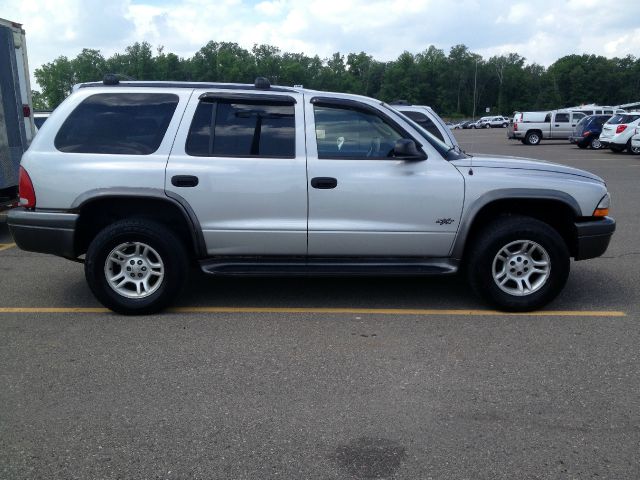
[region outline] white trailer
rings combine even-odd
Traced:
[[[12,200],[17,194],[19,167],[21,156],[28,147],[35,133],[35,129],[32,112],[32,98],[29,73],[25,32],[21,24],[0,18],[0,205]]]

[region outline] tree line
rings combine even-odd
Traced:
[[[76,83],[101,80],[106,73],[115,73],[138,80],[161,80],[253,83],[256,76],[268,77],[273,84],[298,85],[320,90],[355,93],[390,101],[401,99],[417,104],[430,105],[444,117],[461,117],[480,116],[488,106],[492,113],[507,115],[516,110],[542,110],[589,103],[616,105],[640,100],[640,60],[630,55],[623,58],[609,58],[593,55],[569,55],[559,59],[547,68],[535,63],[528,64],[525,58],[515,53],[484,58],[463,45],[453,46],[448,52],[432,46],[417,54],[405,52],[393,61],[379,61],[364,52],[347,54],[335,53],[330,58],[285,52],[271,45],[255,45],[250,51],[235,43],[210,41],[190,58],[182,58],[159,47],[155,51],[148,42],[136,43],[107,58],[96,49],[83,49],[75,58],[59,57],[35,70],[35,76],[42,90],[34,92],[35,109],[53,109],[64,100]]]

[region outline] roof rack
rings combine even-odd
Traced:
[[[249,84],[224,83],[204,82],[157,81],[130,81],[132,80],[121,81],[118,74],[106,74],[102,82],[90,82],[79,84],[77,88],[85,88],[109,86],[112,87],[142,87],[165,88],[187,88],[191,89],[200,88],[230,89],[241,90],[267,90],[277,92],[288,92],[295,93],[296,90],[286,87],[272,86],[267,78],[263,77],[257,77],[253,85]]]

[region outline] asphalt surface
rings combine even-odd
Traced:
[[[607,179],[619,227],[604,258],[574,263],[566,290],[538,316],[493,315],[474,297],[460,278],[404,279],[214,279],[195,275],[179,304],[187,310],[149,317],[127,318],[100,312],[29,313],[25,307],[99,307],[86,286],[81,264],[17,250],[0,220],[0,314],[0,479],[183,479],[349,479],[429,479],[640,478],[640,354],[640,306],[639,185],[640,157],[578,149],[563,142],[545,142],[536,148],[505,140],[505,130],[454,131],[466,151],[547,159],[589,170]],[[224,311],[195,312],[194,307],[224,307]],[[317,307],[342,309],[333,314],[311,310]],[[436,313],[439,309],[457,310],[454,314]]]

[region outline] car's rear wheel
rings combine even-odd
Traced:
[[[541,137],[539,133],[534,131],[535,132],[528,132],[525,137],[525,143],[529,145],[537,145],[541,142]]]
[[[630,154],[636,155],[640,155],[640,147],[633,147],[630,139],[627,144],[627,152]]]
[[[486,227],[476,239],[468,257],[468,277],[473,290],[483,299],[502,310],[513,311],[528,311],[543,307],[558,295],[566,283],[570,268],[570,257],[568,249],[563,239],[556,230],[547,224],[534,218],[514,215],[501,217]]]
[[[171,304],[180,291],[186,280],[188,268],[188,258],[181,240],[169,229],[158,223],[148,220],[131,219],[116,222],[103,229],[92,241],[86,254],[85,267],[85,276],[90,288],[98,300],[106,307],[118,313],[129,315],[151,314],[161,310]]]
[[[603,147],[602,144],[601,144],[598,136],[592,136],[590,142],[590,147],[593,149],[597,150],[602,148]]]

